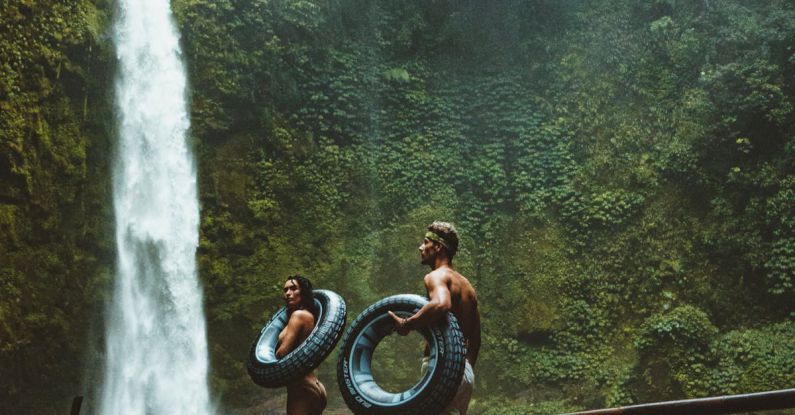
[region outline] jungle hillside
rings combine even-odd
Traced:
[[[795,5],[792,1],[698,0],[401,0],[172,0],[190,86],[191,140],[197,159],[201,209],[200,241],[197,257],[207,319],[211,393],[220,414],[282,413],[285,391],[256,387],[245,372],[245,358],[260,328],[282,304],[280,289],[287,275],[305,274],[316,287],[338,291],[347,301],[349,322],[369,304],[395,293],[425,294],[417,248],[427,225],[436,219],[455,222],[462,239],[454,264],[477,288],[483,324],[483,339],[470,414],[545,414],[658,401],[791,388],[795,383],[795,51]],[[85,395],[85,414],[96,404],[104,354],[104,313],[116,270],[111,165],[116,153],[117,117],[113,99],[116,58],[111,33],[116,6],[109,0],[11,0],[0,5],[0,414],[66,414],[73,396]],[[329,413],[348,413],[336,385],[336,352],[317,371],[329,394]],[[420,365],[386,356],[381,363],[390,380],[413,379]]]

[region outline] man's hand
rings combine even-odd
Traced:
[[[411,330],[406,326],[407,319],[399,317],[391,311],[388,311],[388,313],[392,318],[395,324],[394,329],[399,335],[404,336],[408,334]]]

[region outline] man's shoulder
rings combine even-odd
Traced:
[[[448,281],[456,274],[452,269],[448,268],[438,268],[426,274],[424,278],[425,282]]]
[[[439,268],[432,271],[426,275],[425,279],[432,278],[437,278],[442,279],[446,281],[454,281],[463,283],[467,285],[471,285],[470,281],[463,275],[456,270],[452,268]]]

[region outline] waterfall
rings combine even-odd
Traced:
[[[199,211],[195,167],[186,136],[189,122],[186,105],[186,75],[181,59],[178,34],[174,25],[168,0],[119,0],[114,37],[118,60],[116,103],[118,112],[119,140],[114,169],[113,191],[118,259],[114,291],[108,307],[105,372],[100,409],[104,415],[142,414],[208,414],[213,412],[210,406],[207,382],[208,359],[201,289],[197,277],[195,255],[198,242]]]

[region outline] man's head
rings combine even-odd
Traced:
[[[457,231],[452,223],[436,221],[428,226],[424,238],[423,243],[419,248],[421,256],[421,262],[426,265],[432,265],[440,254],[445,256],[451,264],[453,259],[458,249],[459,240]]]

